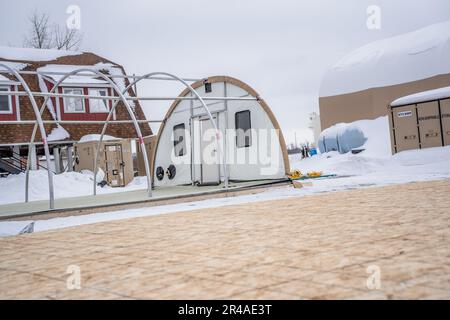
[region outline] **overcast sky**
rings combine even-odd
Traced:
[[[81,51],[91,51],[123,65],[129,73],[141,74],[154,71],[164,71],[185,77],[201,78],[214,75],[229,75],[240,79],[254,87],[268,103],[279,120],[288,142],[293,142],[293,132],[297,132],[298,140],[311,139],[312,135],[308,129],[308,113],[318,110],[318,92],[322,76],[328,67],[352,50],[371,41],[407,32],[438,22],[450,19],[450,0],[321,0],[299,1],[277,0],[188,0],[142,1],[136,0],[118,1],[94,0],[82,1],[48,0],[32,1],[18,0],[12,1],[0,0],[0,12],[5,13],[0,20],[0,45],[21,46],[29,25],[27,18],[35,9],[49,14],[51,20],[64,25],[67,18],[66,10],[69,5],[78,5],[81,10],[81,30],[84,36]],[[149,81],[138,87],[141,95],[177,95],[183,87],[163,82]],[[369,30],[366,25],[368,16],[366,12],[369,5],[378,5],[381,9],[381,30]],[[169,106],[167,102],[161,103],[149,102],[144,105],[147,118],[162,119]]]

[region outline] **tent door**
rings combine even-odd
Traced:
[[[201,162],[201,185],[207,185],[220,184],[220,167],[218,147],[215,131],[213,126],[209,118],[205,118],[200,120],[200,130],[201,136],[200,140]],[[217,124],[217,118],[213,117],[214,120]]]
[[[122,152],[122,146],[119,144],[112,145],[106,145],[105,148],[106,172],[106,179],[109,185],[113,187],[121,187],[125,185],[124,180],[124,166]]]

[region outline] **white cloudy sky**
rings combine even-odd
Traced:
[[[288,142],[292,142],[295,131],[299,140],[310,139],[312,135],[307,128],[309,112],[318,111],[318,95],[321,79],[326,69],[350,51],[368,42],[410,31],[434,23],[450,19],[450,2],[446,0],[319,0],[301,1],[279,0],[152,0],[146,1],[134,0],[122,1],[90,0],[84,1],[48,0],[32,1],[18,0],[12,1],[0,0],[0,12],[5,13],[0,20],[0,45],[21,46],[28,27],[27,16],[36,9],[48,13],[52,21],[64,24],[67,17],[66,8],[74,4],[81,8],[81,27],[84,37],[81,50],[94,52],[124,65],[128,73],[140,74],[153,71],[167,71],[181,76],[200,78],[213,75],[228,75],[236,77],[253,86],[270,105],[280,122]],[[139,87],[140,94],[153,95],[177,95],[182,88],[178,85],[149,81]],[[377,5],[382,9],[381,30],[369,30],[366,26],[367,15],[366,10],[369,5]],[[161,119],[168,107],[168,103],[145,103],[145,113],[150,119]]]

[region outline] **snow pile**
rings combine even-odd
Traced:
[[[50,61],[65,56],[78,55],[82,54],[82,52],[62,50],[50,49],[21,48],[13,47],[0,46],[0,58],[9,60],[30,61]]]
[[[356,148],[361,149],[366,149],[365,155],[378,156],[390,155],[391,151],[388,116],[384,116],[373,120],[361,120],[350,123],[340,123],[326,129],[320,134],[318,142],[319,148],[322,153],[329,151],[338,151],[341,153],[346,153]]]
[[[70,135],[63,127],[58,124],[56,128],[55,127],[47,137],[47,140],[50,141],[60,141],[66,139],[70,137]]]
[[[391,106],[398,106],[424,102],[428,101],[444,99],[450,97],[450,85],[449,87],[445,87],[437,89],[425,91],[410,95],[400,98],[391,103]]]
[[[79,141],[80,143],[84,142],[95,141],[99,141],[101,136],[100,134],[90,134],[82,137],[81,138]],[[103,136],[103,141],[112,140],[118,140],[120,139],[109,135],[104,134],[106,135]]]
[[[354,92],[372,88],[398,84],[423,79],[450,72],[450,21],[434,24],[424,28],[405,34],[370,43],[352,52],[328,70],[322,82],[320,92],[321,97],[331,96]]]
[[[53,175],[55,198],[62,198],[92,195],[93,183],[93,172],[88,172],[85,174],[77,172],[67,172],[57,175]],[[5,178],[0,178],[0,193],[5,196],[0,197],[0,204],[16,203],[24,201],[25,180],[25,172],[18,174],[12,174]],[[30,170],[29,197],[29,201],[47,200],[49,196],[47,171],[43,170]],[[108,186],[98,187],[97,192],[98,194],[129,191],[134,190],[143,189],[147,188],[146,177],[135,177],[126,187],[120,188],[113,188]],[[98,177],[101,178],[101,172]]]

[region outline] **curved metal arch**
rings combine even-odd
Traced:
[[[48,176],[49,192],[49,205],[50,209],[54,209],[54,193],[53,178],[52,174],[50,170],[50,156],[48,144],[47,137],[41,115],[43,114],[39,110],[36,102],[33,96],[29,87],[21,75],[14,69],[4,64],[0,63],[0,67],[4,68],[11,72],[19,81],[23,87],[26,92],[31,103],[36,117],[36,122],[34,131],[37,131],[37,127],[39,126],[40,131],[44,147],[44,150],[46,158]],[[28,170],[30,162],[30,157],[28,157],[27,166],[26,179],[28,182]],[[28,189],[27,187],[26,196],[26,200],[28,200]],[[30,154],[30,149],[31,145],[29,145],[29,156]]]
[[[220,138],[220,132],[216,124],[213,119],[211,112],[202,98],[186,81],[172,74],[164,72],[152,72],[139,77],[132,82],[125,88],[124,93],[126,92],[135,85],[142,80],[151,78],[158,75],[164,75],[169,77],[180,82],[185,85],[188,90],[194,94],[201,103],[205,110],[212,124],[217,136],[217,140],[221,139]],[[111,117],[119,101],[116,101],[110,111],[107,118],[106,122],[103,127],[100,138],[97,145],[97,150],[95,158],[94,179],[94,195],[96,195],[96,175],[97,175],[100,146],[102,141]],[[224,180],[225,188],[228,188],[228,175],[226,163],[225,154],[220,148],[220,144],[218,141],[218,150],[220,150],[222,158],[222,163],[224,175]],[[147,154],[144,154],[144,161],[147,166],[148,163]],[[142,143],[141,146],[144,145],[141,149],[145,151],[145,144]]]
[[[106,75],[97,70],[86,68],[79,68],[68,73],[58,80],[53,87],[48,93],[52,94],[64,80],[73,75],[75,75],[81,72],[89,72],[94,74],[102,78],[110,84],[114,91],[118,94],[119,98],[124,104],[133,122],[138,138],[141,143],[142,151],[143,152],[144,162],[147,178],[149,194],[151,195],[151,179],[148,161],[144,160],[147,159],[146,155],[145,146],[140,128],[128,102],[125,97],[115,83]],[[26,179],[26,202],[28,199],[28,183],[29,169],[29,165],[27,162]],[[46,96],[42,105],[39,115],[43,113],[50,97],[51,96]],[[33,145],[36,133],[36,124],[35,124],[30,142],[30,149],[32,145]],[[95,170],[94,175],[94,186],[96,183],[96,178],[97,170]],[[115,104],[117,104],[119,100],[117,100]]]

